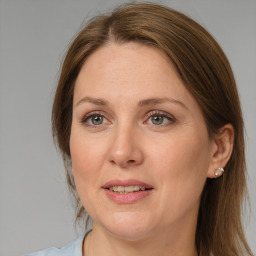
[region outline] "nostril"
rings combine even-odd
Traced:
[[[130,165],[132,165],[136,164],[136,160],[121,161],[110,160],[110,163],[113,165],[118,165],[122,168],[125,168],[129,166]]]
[[[113,160],[109,161],[112,163],[110,164],[115,164],[115,161]]]

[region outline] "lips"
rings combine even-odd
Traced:
[[[147,189],[143,186],[134,185],[130,186],[113,186],[109,187],[109,190],[123,194],[121,193],[130,193],[140,191],[144,191]]]
[[[111,187],[123,186],[121,187],[135,186],[144,187],[146,189],[153,189],[153,186],[150,185],[140,181],[134,179],[131,179],[127,180],[112,180],[108,182],[105,184],[104,184],[103,188],[106,189],[110,188]]]
[[[145,183],[137,180],[129,179],[131,180],[112,180],[108,182],[102,187],[104,190],[108,198],[117,203],[122,204],[127,204],[134,203],[150,195],[153,189],[154,188],[150,185]]]

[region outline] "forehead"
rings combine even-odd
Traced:
[[[178,100],[193,101],[192,97],[183,84],[176,71],[169,60],[164,53],[154,47],[132,42],[132,43],[119,44],[111,43],[100,48],[90,55],[83,65],[76,81],[74,97],[75,99],[86,96],[97,97],[107,97],[111,100],[118,99],[138,99],[142,97],[146,98],[159,97],[164,97],[169,96]]]

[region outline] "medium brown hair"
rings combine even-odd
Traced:
[[[73,97],[75,82],[81,68],[87,57],[100,47],[110,42],[120,44],[132,41],[156,47],[162,51],[170,60],[189,92],[194,96],[200,107],[205,120],[210,138],[217,134],[221,127],[229,123],[234,127],[235,135],[233,151],[230,159],[225,168],[225,174],[217,179],[208,179],[203,190],[200,204],[196,234],[196,244],[199,255],[230,256],[252,255],[245,238],[241,220],[241,211],[246,190],[246,171],[244,149],[243,120],[235,80],[229,63],[221,48],[211,35],[200,25],[185,15],[174,10],[160,5],[149,3],[138,3],[136,4],[127,4],[118,8],[108,15],[99,16],[90,21],[84,29],[78,34],[69,48],[63,64],[55,96],[52,113],[52,124],[53,132],[63,156],[67,171],[67,177],[68,183],[77,200],[77,217],[85,217],[86,212],[79,200],[70,170],[71,165],[69,141],[71,129]]]

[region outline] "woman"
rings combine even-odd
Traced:
[[[84,219],[88,213],[93,222],[92,231],[62,249],[49,249],[32,255],[81,255],[85,256],[106,255],[184,255],[188,256],[203,255],[252,255],[246,240],[241,223],[241,206],[246,190],[246,186],[243,129],[243,122],[239,100],[233,75],[228,61],[220,47],[208,32],[193,20],[178,12],[159,5],[142,3],[125,5],[119,8],[109,15],[96,17],[79,33],[70,47],[64,62],[55,97],[52,114],[53,130],[66,165],[68,182],[77,200],[77,219]]]

